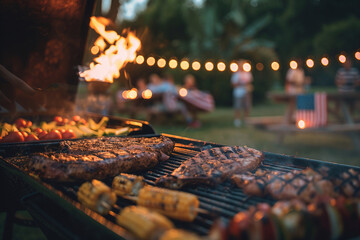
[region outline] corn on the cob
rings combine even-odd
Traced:
[[[139,206],[131,206],[124,208],[121,212],[116,218],[117,223],[131,232],[141,239],[156,239],[165,231],[169,229],[174,228],[172,222],[164,216],[156,212],[150,210],[146,208]]]
[[[185,221],[193,221],[197,215],[197,211],[199,206],[199,200],[195,195],[183,192],[165,189],[150,186],[146,186],[139,191],[139,192],[137,201],[138,205],[147,207],[151,209],[155,210],[169,217]]]
[[[124,174],[122,173],[114,178],[112,184],[113,191],[119,196],[137,196],[139,191],[145,184],[143,177],[129,174]]]
[[[178,229],[171,229],[167,231],[158,239],[161,240],[200,240],[201,238],[197,235],[193,233]]]
[[[112,192],[110,188],[105,184],[100,181],[96,180],[92,180],[91,182],[86,182],[80,186],[77,195],[80,202],[87,207],[101,214],[107,214],[116,201],[116,194]]]

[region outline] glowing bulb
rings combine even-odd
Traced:
[[[311,59],[307,59],[306,62],[306,66],[307,64],[308,68],[310,68],[314,67],[314,61]]]
[[[290,66],[290,68],[295,69],[297,69],[298,65],[296,61],[293,60],[289,62],[291,63],[289,64]]]
[[[152,91],[149,89],[147,89],[143,91],[142,94],[142,98],[145,99],[150,99],[152,96]]]
[[[258,71],[262,71],[264,69],[264,65],[262,63],[258,63],[256,64],[256,68]]]
[[[183,60],[182,62],[181,60],[180,66],[182,70],[185,70],[189,69],[189,62],[187,60]]]
[[[224,62],[218,62],[217,67],[218,70],[222,72],[223,71],[226,69],[226,66]]]
[[[275,71],[279,70],[280,65],[279,64],[279,63],[275,61],[271,63],[271,68]]]
[[[182,88],[180,89],[179,90],[179,94],[182,98],[183,97],[187,96],[188,92],[187,89],[183,88]]]
[[[345,63],[346,61],[346,57],[344,55],[340,55],[338,59],[340,61],[338,62]]]
[[[98,46],[93,46],[91,49],[91,53],[94,55],[98,54],[100,50]]]
[[[196,71],[200,69],[201,68],[201,64],[197,61],[194,61],[192,64],[192,69]]]
[[[122,97],[125,99],[127,99],[128,90],[127,92],[126,90],[122,92]]]
[[[243,70],[246,72],[250,72],[251,70],[251,65],[248,63],[244,63],[243,66]]]
[[[136,63],[139,64],[140,64],[144,63],[144,59],[145,60],[143,56],[142,55],[138,55],[136,58]]]
[[[157,63],[158,67],[162,68],[165,67],[166,63],[166,60],[162,58],[161,58],[159,59],[158,59]]]
[[[239,67],[238,64],[233,62],[233,63],[230,64],[230,69],[233,73],[234,72],[238,71]]]
[[[358,60],[360,60],[360,52],[358,50],[355,54],[355,58]]]
[[[305,122],[304,120],[299,120],[297,126],[298,124],[298,128],[303,129],[306,127]]]
[[[147,59],[147,63],[149,66],[153,66],[155,63],[155,58],[154,57],[150,57]]]
[[[329,62],[328,58],[324,57],[321,59],[321,62],[323,66],[327,66],[329,63]]]
[[[137,95],[137,90],[134,88],[132,89],[129,91],[128,90],[127,97],[127,98],[132,99],[136,99]]]
[[[177,67],[178,63],[177,64],[177,60],[173,59],[172,58],[169,62],[169,67],[173,69]]]
[[[212,71],[214,67],[214,64],[211,62],[206,62],[205,65],[205,69],[208,71]]]

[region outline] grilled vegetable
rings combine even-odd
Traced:
[[[147,207],[155,210],[163,214],[172,218],[181,220],[186,221],[193,221],[197,215],[199,204],[198,198],[194,195],[187,193],[155,187],[150,186],[146,186],[139,191],[137,202],[139,205]]]
[[[117,223],[131,232],[141,239],[156,239],[165,231],[173,228],[172,222],[164,216],[156,212],[151,211],[146,208],[138,206],[131,206],[124,208],[121,212],[116,218]]]
[[[80,186],[77,195],[78,195],[78,199],[82,204],[91,209],[101,214],[107,214],[116,201],[116,194],[112,192],[110,188],[106,185],[100,181],[96,180],[92,180],[91,182],[86,182]]]
[[[178,229],[171,229],[167,231],[158,239],[161,240],[200,240],[201,238],[195,234],[193,233]]]
[[[121,173],[121,174],[117,176],[113,179],[112,186],[113,190],[117,195],[122,196],[137,196],[139,192],[140,189],[145,186],[144,182],[143,177],[134,175]]]

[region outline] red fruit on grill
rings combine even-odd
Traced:
[[[43,136],[42,136],[41,140],[53,140],[62,139],[62,135],[61,135],[60,131],[56,130],[53,130],[51,131],[47,134]]]
[[[25,141],[37,141],[40,139],[38,137],[33,134],[29,134],[25,139]]]
[[[27,121],[27,123],[26,127],[29,128],[32,126],[32,122],[31,121]]]
[[[78,115],[76,115],[72,117],[72,120],[75,122],[77,122],[81,120],[81,117]]]
[[[63,118],[59,116],[55,116],[54,119],[54,120],[57,124],[58,126],[63,125]]]
[[[23,135],[24,139],[29,135],[27,132],[23,131],[19,132]]]
[[[37,131],[40,133],[38,133],[38,137],[41,141],[45,135],[47,135],[48,132],[43,130],[39,131],[41,130]]]
[[[66,130],[63,132],[62,133],[62,138],[65,139],[71,139],[76,138],[76,136],[73,130],[69,129],[71,130]]]
[[[27,123],[25,119],[21,118],[19,118],[15,120],[15,124],[18,129],[20,128],[24,128],[27,127]]]
[[[8,135],[4,136],[1,140],[1,143],[5,143],[18,142],[22,142],[24,141],[24,137],[20,132],[16,131],[17,132],[9,132]]]

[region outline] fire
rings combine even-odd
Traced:
[[[112,83],[114,78],[118,78],[120,75],[120,69],[126,66],[127,63],[135,61],[137,53],[141,46],[140,40],[132,32],[128,32],[127,36],[123,37],[119,35],[114,31],[109,30],[105,30],[105,27],[110,24],[110,20],[102,17],[91,17],[90,26],[101,36],[95,41],[94,45],[101,51],[100,56],[96,57],[92,63],[90,63],[90,69],[80,73],[80,76],[85,78],[86,81],[103,81]]]
[[[298,124],[298,128],[303,129],[305,129],[306,125],[304,120],[299,120],[297,126]]]

